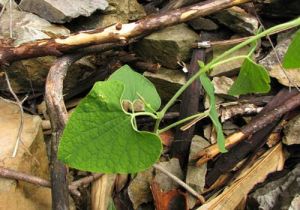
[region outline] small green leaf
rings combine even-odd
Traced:
[[[222,126],[218,118],[218,114],[216,108],[216,102],[214,94],[214,87],[210,80],[207,76],[206,73],[204,73],[200,75],[200,79],[201,83],[207,94],[209,98],[210,106],[209,112],[209,116],[213,123],[216,129],[217,133],[217,141],[219,149],[222,153],[227,152],[226,148],[225,147],[225,140],[224,135],[222,130]]]
[[[114,202],[112,198],[109,200],[109,202],[107,210],[117,210],[114,204]]]
[[[295,35],[295,36],[292,41],[288,48],[287,52],[286,53],[283,60],[283,67],[286,68],[292,68],[297,69],[295,68],[300,68],[300,30],[298,30]]]
[[[228,94],[233,95],[238,95],[252,93],[266,93],[270,91],[270,78],[268,73],[266,69],[261,65],[257,64],[250,59],[246,58],[240,70],[240,72],[237,79],[231,87],[228,93]]]
[[[80,103],[72,114],[65,128],[59,147],[58,156],[61,161],[74,168],[82,170],[94,172],[115,173],[134,173],[145,169],[149,167],[159,158],[162,148],[160,140],[158,136],[152,133],[144,131],[137,131],[132,128],[131,121],[131,115],[124,112],[121,106],[120,99],[123,93],[124,85],[118,81],[106,81],[96,83],[91,91]]]
[[[133,102],[138,99],[142,99],[139,97],[142,96],[145,101],[150,104],[151,108],[155,110],[159,109],[161,104],[161,100],[159,95],[154,85],[146,78],[140,74],[132,70],[128,65],[124,65],[110,76],[108,80],[116,81],[120,81],[125,85],[125,89],[121,99],[124,100],[128,100],[132,102],[133,104]],[[147,105],[146,107],[146,111],[150,111],[152,110],[147,109]]]

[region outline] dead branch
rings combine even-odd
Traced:
[[[176,129],[175,137],[175,141],[171,144],[171,153],[172,157],[175,157],[179,159],[181,167],[185,172],[187,168],[188,159],[188,155],[190,150],[190,146],[192,139],[194,135],[195,125],[184,131],[179,128]],[[199,103],[199,98],[203,96],[203,92],[202,87],[199,80],[195,80],[183,93],[180,108],[180,119],[183,119],[194,114],[198,113]],[[205,49],[194,49],[193,52],[191,61],[188,70],[188,74],[187,79],[191,78],[193,75],[199,71],[199,66],[198,61],[200,60],[204,62],[206,57]]]
[[[69,201],[68,193],[67,176],[67,169],[57,158],[57,153],[59,141],[67,121],[68,117],[67,111],[63,99],[63,81],[66,75],[68,69],[72,63],[84,56],[92,53],[101,52],[117,47],[120,45],[112,44],[102,44],[104,45],[93,46],[89,48],[86,48],[79,53],[67,55],[57,59],[53,66],[50,69],[47,78],[46,83],[46,87],[45,100],[47,107],[47,109],[50,119],[52,131],[51,146],[51,159],[50,159],[52,199],[52,203],[53,209],[58,210],[67,210],[69,207],[68,201]]]
[[[30,183],[44,187],[46,187],[50,188],[51,186],[50,182],[47,180],[43,179],[39,177],[34,176],[26,174],[27,173],[20,172],[13,170],[1,167],[0,168],[0,175],[2,178],[13,179],[20,181],[24,181]]]
[[[214,166],[207,174],[206,179],[206,185],[211,186],[220,176],[220,175],[228,172],[247,156],[250,152],[255,153],[254,151],[261,147],[270,139],[270,135],[273,136],[279,136],[274,134],[274,130],[276,125],[278,121],[276,119],[275,121],[266,126],[265,128],[260,130],[245,140],[239,143],[230,150],[229,152],[222,155],[215,161]],[[288,88],[284,88],[276,94],[272,99],[263,109],[259,114],[253,118],[258,118],[262,116],[269,111],[270,111],[285,103],[285,101],[297,94],[297,90],[293,88],[290,92]]]
[[[300,93],[297,93],[296,95],[292,97],[285,101],[285,103],[277,107],[272,110],[267,112],[251,121],[250,123],[245,126],[238,132],[233,134],[226,138],[225,145],[226,148],[229,149],[231,148],[239,142],[240,142],[268,125],[281,117],[288,112],[300,106]],[[205,149],[200,151],[195,158],[195,159],[199,158],[198,162],[197,160],[197,165],[200,165],[204,163],[213,158],[220,153],[218,146],[215,144]]]
[[[0,168],[0,177],[10,179],[27,182],[36,185],[44,187],[51,188],[51,184],[48,180],[35,176],[9,169],[1,167]],[[80,192],[78,190],[79,187],[89,184],[94,181],[101,177],[104,174],[92,174],[90,175],[82,178],[78,180],[72,182],[68,187],[69,192],[73,194],[73,195],[80,196]]]
[[[18,60],[49,55],[60,56],[65,53],[73,51],[79,48],[97,44],[109,43],[123,41],[127,41],[132,38],[169,26],[181,23],[200,16],[208,15],[220,10],[251,1],[252,0],[215,0],[213,1],[209,0],[194,5],[156,15],[142,19],[136,22],[125,24],[118,23],[103,29],[98,29],[80,32],[72,35],[60,38],[55,38],[39,40],[27,43],[14,47],[0,46],[0,65],[7,64]]]

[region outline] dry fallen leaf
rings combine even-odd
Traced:
[[[156,174],[154,180],[154,181],[158,183],[160,187],[163,191],[169,191],[175,189],[179,187],[179,184],[173,180],[168,176],[159,170],[156,170]],[[183,173],[180,166],[179,160],[177,158],[173,158],[168,161],[164,162],[160,162],[157,164],[166,170],[180,179],[183,180]]]
[[[239,206],[239,205],[249,192],[256,184],[264,181],[268,174],[277,171],[282,170],[284,163],[285,159],[281,144],[279,144],[272,148],[262,155],[253,165],[248,168],[244,169],[243,171],[237,178],[232,185],[227,188],[219,195],[205,204],[198,208],[197,210],[222,210],[224,209],[229,210],[234,209]]]
[[[142,204],[145,203],[152,201],[153,198],[152,197],[150,187],[150,183],[153,178],[153,168],[150,168],[145,171],[138,173],[136,177],[132,180],[128,188],[128,194],[131,201],[135,210],[136,209]]]
[[[156,210],[188,210],[186,196],[185,194],[176,189],[171,190],[167,192],[163,192],[160,188],[158,183],[154,181],[151,185],[151,189],[153,196],[155,202]]]
[[[171,130],[167,130],[167,131],[160,133],[159,135],[163,145],[165,146],[169,146],[167,147],[171,146],[172,141],[173,143],[174,138],[174,134]]]

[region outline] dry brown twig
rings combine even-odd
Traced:
[[[174,175],[159,165],[158,164],[154,164],[153,167],[158,170],[165,174],[166,175],[182,187],[188,192],[199,200],[202,204],[205,203],[205,198],[184,182]]]
[[[1,167],[0,168],[0,177],[10,179],[15,179],[15,180],[27,182],[32,184],[44,187],[51,188],[51,184],[48,180],[35,176],[9,169]],[[97,173],[96,174],[92,174],[72,182],[68,186],[70,193],[77,196],[81,196],[79,191],[78,188],[82,186],[87,185],[101,177],[104,174]]]
[[[13,36],[13,17],[12,4],[12,0],[9,0],[9,31],[10,37],[12,40]]]
[[[254,133],[255,133],[266,126],[267,125],[277,119],[278,119],[288,112],[300,106],[300,93],[298,93],[298,94],[294,96],[287,100],[284,104],[279,106],[272,110],[264,114],[263,116],[251,121],[251,122],[242,128],[241,131],[235,133],[226,138],[225,143],[225,147],[228,149],[232,148],[235,145],[239,142],[245,139]],[[198,152],[198,153],[194,159],[198,159],[199,158],[196,165],[201,165],[209,160],[210,160],[220,153],[219,147],[215,144],[210,146],[209,147]]]
[[[91,45],[118,42],[122,41],[126,42],[131,39],[157,30],[166,27],[177,24],[182,23],[197,17],[207,15],[223,9],[251,1],[252,0],[218,0],[212,1],[208,0],[208,1],[198,3],[194,5],[156,15],[142,19],[136,22],[125,24],[118,23],[103,29],[98,29],[76,33],[66,37],[60,38],[44,39],[26,43],[15,47],[0,47],[0,64],[9,64],[14,61],[24,59],[49,55],[60,56],[64,53],[69,53],[77,49]]]

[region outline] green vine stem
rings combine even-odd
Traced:
[[[209,110],[206,111],[201,113],[199,113],[195,114],[180,120],[174,123],[169,125],[162,129],[158,130],[158,133],[162,133],[170,129],[186,122],[194,119],[199,117],[204,118],[208,116],[209,114]]]
[[[218,65],[218,63],[223,62],[223,59],[227,57],[232,54],[232,53],[249,44],[259,39],[268,35],[283,31],[292,28],[296,27],[300,25],[300,17],[286,23],[280,24],[270,28],[256,35],[251,37],[243,42],[235,46],[214,59],[202,68],[203,69],[200,68],[198,72],[185,83],[173,96],[164,107],[160,112],[157,112],[157,120],[155,125],[154,132],[158,133],[160,123],[163,117],[167,111],[174,103],[180,95],[184,92],[186,88],[190,85],[197,79],[198,79],[201,74],[206,72],[208,71],[214,66]]]
[[[211,68],[215,68],[215,67],[231,61],[238,59],[245,59],[249,57],[248,55],[244,55],[240,56],[237,56],[226,59],[221,61],[217,63],[212,65]]]

